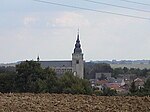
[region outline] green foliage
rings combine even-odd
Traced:
[[[144,95],[150,95],[150,79],[146,79],[148,80],[144,83],[144,88],[142,88],[142,91]]]
[[[18,92],[36,92],[34,93],[43,92],[47,92],[52,93],[57,91],[56,87],[57,85],[57,79],[56,74],[53,70],[48,68],[44,69],[41,68],[40,64],[34,61],[26,61],[16,66],[17,75],[16,80],[16,87]]]
[[[95,74],[98,73],[109,73],[107,72],[111,73],[113,70],[109,64],[102,63],[98,64],[89,62],[90,63],[86,63],[85,66],[85,78],[88,79],[94,79],[95,78]]]
[[[107,88],[103,88],[103,91],[102,96],[113,96],[117,95],[117,91],[113,89]]]
[[[132,96],[137,95],[137,96],[147,96],[147,95],[150,95],[150,79],[147,79],[147,81],[144,83],[144,86],[142,88],[137,88],[137,87],[136,88],[134,83],[131,84],[131,88],[130,89],[131,89],[130,91],[130,95],[132,95]],[[132,89],[131,88],[132,88]]]
[[[124,73],[129,73],[129,69],[126,67],[124,67],[123,70]]]
[[[34,61],[24,61],[26,62],[21,62],[20,64],[16,66],[16,74],[0,73],[0,92],[26,92],[43,93],[47,92],[52,93],[63,93],[82,94],[91,94],[92,92],[89,81],[73,76],[73,74],[71,73],[67,73],[60,78],[56,77],[56,73],[52,69],[48,68],[44,69],[41,68],[40,64]]]
[[[137,76],[148,77],[146,76],[150,75],[150,69],[144,69],[142,70],[138,68],[131,68],[129,69],[125,67],[123,68],[115,68],[113,71],[113,72],[112,76],[116,78],[117,78],[119,74],[136,74]]]
[[[15,67],[8,66],[8,67],[1,66],[0,69],[0,73],[7,73],[8,74],[15,73]]]
[[[112,77],[117,78],[119,74],[123,74],[124,72],[122,68],[116,68],[113,70]]]
[[[89,81],[85,79],[82,79],[82,84],[84,88],[85,93],[83,94],[90,94],[88,95],[92,94],[93,91],[92,90],[91,85]]]
[[[87,80],[81,79],[75,76],[71,73],[67,73],[63,75],[60,79],[60,87],[62,92],[64,93],[79,94],[91,94],[92,92],[92,88],[91,90],[90,84]]]
[[[42,72],[42,68],[41,68],[40,64],[33,61],[24,61],[26,62],[21,62],[20,64],[16,66],[16,70],[17,74],[15,82],[17,84],[15,85],[18,92],[37,92],[38,88],[38,82],[37,82]]]
[[[122,68],[121,67],[119,68],[114,68],[113,70],[109,64],[101,63],[95,63],[89,62],[85,64],[85,71],[84,69],[85,74],[85,78],[88,79],[94,79],[95,77],[95,73],[112,73],[112,77],[117,78],[119,74],[136,74],[138,76],[146,77],[150,75],[150,69],[146,69],[146,68],[142,70],[138,68],[130,68],[130,69],[126,67]]]
[[[14,79],[16,75],[14,74],[0,73],[0,92],[6,93],[7,92],[13,92],[14,86]]]
[[[99,90],[94,90],[93,94],[95,94],[97,96],[102,96],[103,94],[103,92]]]
[[[129,90],[131,94],[135,94],[138,90],[136,86],[135,87],[135,83],[134,80],[131,84],[131,86]]]
[[[60,78],[56,77],[56,73],[51,69],[50,68],[42,69],[39,63],[34,61],[25,61],[16,66],[16,73],[13,72],[14,68],[6,68],[4,67],[0,68],[0,92],[32,92],[37,93],[41,92],[43,93],[47,92],[52,93],[62,93],[81,94],[92,94],[92,90],[89,81],[84,79],[81,79],[75,76],[71,73],[67,73],[65,74],[61,77]],[[88,70],[85,72],[89,74],[94,74],[100,72],[110,72],[116,75],[113,76],[117,76],[118,74],[127,73],[134,73],[139,75],[146,76],[150,75],[150,70],[146,69],[141,70],[132,68],[131,69],[125,68],[117,68],[113,70],[112,69],[109,64],[94,64],[87,66]],[[146,95],[150,95],[150,79],[148,79],[145,83],[143,88],[137,89],[139,88],[135,87],[134,81],[131,85],[130,91],[131,95],[137,95],[141,96]],[[102,95],[109,96],[116,95],[117,93],[116,91],[108,88],[104,88],[102,92],[97,91],[93,92],[98,95]],[[102,79],[105,79],[105,76],[102,76]]]
[[[44,86],[46,87],[45,90],[47,92],[52,93],[60,91],[57,89],[58,85],[58,78],[56,77],[56,73],[51,69],[47,68],[43,70],[42,77],[43,82],[47,85]]]
[[[14,91],[14,87],[15,77],[16,76],[15,71],[15,67],[2,67],[4,66],[0,67],[0,92],[4,92],[2,93],[6,92],[4,93],[9,92],[13,92]]]

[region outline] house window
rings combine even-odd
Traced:
[[[76,64],[79,64],[79,60],[76,60]]]

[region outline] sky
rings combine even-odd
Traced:
[[[78,28],[80,29],[80,37],[82,50],[84,54],[84,58],[86,61],[95,60],[114,60],[112,59],[121,60],[132,60],[143,59],[150,60],[150,20],[134,18],[129,17],[90,11],[59,6],[54,5],[46,3],[42,3],[31,0],[1,0],[0,7],[0,63],[7,63],[20,61],[25,60],[36,60],[37,56],[40,55],[40,60],[70,60],[74,47],[76,39]],[[150,18],[150,12],[145,12],[119,8],[98,4],[90,3],[86,1],[82,0],[42,0],[46,1],[69,5],[103,11],[106,11],[147,18]],[[94,0],[94,1],[106,3],[128,7],[136,8],[150,11],[150,6],[147,6],[124,2],[120,0]],[[150,0],[131,0],[129,1],[140,2],[150,4]]]

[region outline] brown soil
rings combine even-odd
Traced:
[[[4,94],[0,93],[0,112],[150,112],[150,97],[122,97],[124,96],[109,97],[99,96],[101,97],[95,96],[80,95],[62,94],[32,94],[28,93],[24,94],[12,94],[14,93]]]

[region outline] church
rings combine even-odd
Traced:
[[[84,64],[83,55],[80,42],[79,35],[79,31],[77,35],[77,39],[76,41],[74,50],[72,54],[72,60],[66,61],[41,61],[40,61],[38,56],[37,61],[41,64],[42,68],[44,68],[48,67],[53,69],[57,74],[61,76],[63,74],[67,72],[71,72],[76,76],[82,79],[84,78]]]

